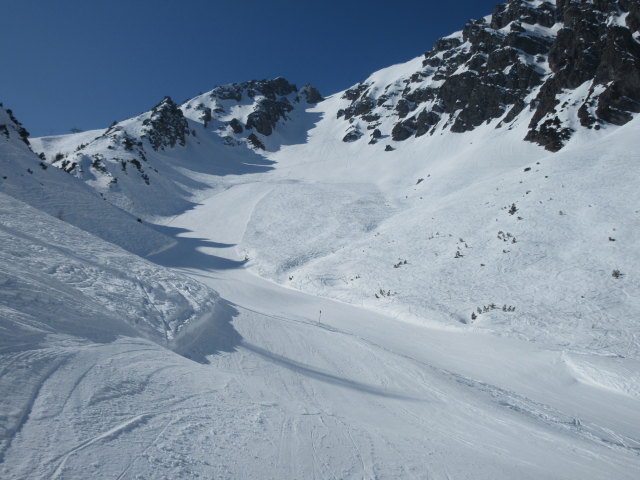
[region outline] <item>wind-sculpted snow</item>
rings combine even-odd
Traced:
[[[167,346],[183,328],[211,310],[215,301],[215,294],[209,289],[194,281],[134,256],[95,237],[2,194],[0,214],[0,234],[2,238],[2,289],[1,293],[4,307],[36,319],[35,328],[44,332],[89,335],[95,330],[112,336],[121,331],[135,331]],[[105,318],[128,328],[115,330],[98,320]],[[71,318],[70,311],[78,312]]]
[[[638,401],[577,380],[573,372],[592,357],[549,351],[527,342],[452,331],[447,332],[404,323],[378,314],[282,288],[241,271],[211,272],[192,270],[203,281],[220,286],[237,306],[234,324],[242,337],[234,351],[209,356],[210,365],[192,362],[143,339],[125,338],[106,344],[51,338],[36,349],[0,353],[5,374],[0,379],[3,390],[12,393],[0,401],[21,400],[2,411],[21,406],[20,425],[9,432],[11,440],[0,466],[3,478],[59,479],[92,476],[99,478],[248,478],[436,478],[520,479],[557,478],[562,480],[613,478],[632,480],[639,465]],[[215,211],[204,205],[183,220],[216,220]],[[608,369],[619,374],[634,365],[623,359],[608,358]],[[625,384],[633,388],[632,377]]]
[[[70,225],[8,196],[0,192],[0,347],[0,388],[3,393],[0,405],[3,414],[0,420],[0,464],[11,443],[30,417],[30,411],[36,401],[43,401],[42,384],[73,356],[71,345],[80,344],[87,345],[108,344],[120,338],[146,338],[167,348],[178,348],[181,334],[185,332],[195,335],[203,322],[211,322],[218,296],[210,289],[188,278],[143,260]],[[90,395],[97,402],[109,393],[105,390]],[[142,388],[137,379],[129,387]],[[59,342],[59,347],[49,348],[52,343]],[[118,395],[122,395],[122,388],[118,387]],[[61,395],[70,395],[63,389]]]

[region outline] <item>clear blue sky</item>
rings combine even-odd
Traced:
[[[413,58],[427,51],[436,39],[460,29],[466,20],[487,15],[500,0],[386,0],[328,0],[317,2],[282,0],[126,0],[1,0],[0,102],[13,111],[33,136],[66,133],[72,128],[90,129],[103,127],[149,109],[167,94],[179,102],[224,83],[283,76],[299,86],[310,82],[326,95],[342,90],[362,80],[378,69]]]

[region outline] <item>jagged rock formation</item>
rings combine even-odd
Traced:
[[[143,120],[143,133],[142,137],[148,138],[151,145],[154,150],[164,149],[166,147],[173,147],[177,144],[185,146],[185,137],[191,134],[188,124],[182,112],[170,97],[165,97],[162,101],[152,109],[149,117]]]
[[[92,139],[83,134],[74,151],[46,151],[49,162],[91,185],[107,200],[136,215],[169,214],[183,204],[169,202],[168,198],[189,198],[187,191],[196,187],[173,171],[186,157],[182,148],[189,149],[188,157],[209,164],[214,150],[222,157],[233,156],[228,147],[260,158],[246,163],[259,168],[266,152],[275,152],[283,145],[305,142],[308,129],[323,115],[315,110],[324,110],[337,125],[338,139],[351,144],[350,148],[367,145],[390,152],[399,147],[399,142],[428,135],[469,132],[480,128],[514,130],[513,134],[553,151],[560,150],[579,128],[595,129],[627,123],[640,108],[640,0],[510,0],[498,6],[485,18],[469,21],[462,30],[440,40],[420,58],[380,71],[325,103],[327,108],[308,110],[323,98],[311,84],[300,89],[285,79],[257,80],[217,87],[178,106],[168,96],[150,111],[116,124]]]
[[[188,101],[181,106],[186,116],[209,126],[212,120],[219,134],[229,137],[226,145],[238,145],[245,144],[253,148],[264,149],[264,138],[272,135],[278,123],[288,119],[290,113],[297,108],[312,105],[324,99],[317,90],[309,84],[300,89],[282,77],[271,80],[256,80],[217,87],[209,92]]]
[[[262,143],[255,133],[251,133],[247,138],[248,144],[252,146],[253,148],[261,150],[264,150],[265,148],[264,144]]]
[[[278,120],[285,117],[287,113],[294,109],[285,96],[280,100],[273,100],[266,98],[259,100],[256,105],[254,111],[249,114],[246,121],[246,129],[254,129],[259,133],[266,136],[270,136]]]
[[[189,138],[195,139],[195,133],[182,111],[170,97],[166,97],[149,111],[131,119],[115,123],[103,132],[92,138],[83,133],[75,135],[79,142],[71,152],[44,151],[49,163],[69,173],[98,191],[102,198],[135,215],[142,217],[159,212],[168,213],[178,205],[184,206],[183,188],[171,179],[163,176],[159,170],[166,169],[165,162],[156,157],[156,152],[171,155],[171,151],[185,147]]]
[[[315,104],[323,100],[323,98],[318,90],[311,85],[312,84],[308,84],[300,90],[301,94],[305,96],[308,104]]]
[[[532,119],[527,139],[540,143],[552,150],[560,149],[563,141],[571,134],[569,127],[565,126],[558,115],[558,106],[561,111],[569,106],[567,102],[560,104],[560,98],[563,91],[576,89],[586,83],[588,87],[587,95],[578,106],[577,113],[581,126],[589,128],[599,128],[603,122],[621,125],[632,119],[632,113],[640,112],[640,45],[638,41],[638,19],[640,15],[640,3],[636,0],[581,2],[558,0],[556,15],[562,25],[549,51],[548,62],[552,73],[545,83],[534,101],[538,106]]]
[[[553,151],[560,149],[573,132],[573,119],[585,128],[597,128],[606,123],[620,125],[630,120],[632,114],[640,111],[640,45],[638,41],[640,21],[640,4],[639,0],[593,1],[559,0],[555,3],[546,1],[509,0],[506,4],[497,6],[491,16],[468,22],[462,31],[440,40],[424,56],[421,67],[391,84],[379,84],[372,78],[349,89],[342,96],[349,104],[337,112],[337,117],[350,122],[349,132],[366,127],[369,131],[380,127],[382,119],[393,119],[393,125],[389,133],[396,142],[443,130],[462,133],[494,121],[499,128],[526,117],[530,125],[526,139]],[[348,133],[343,140],[356,141],[354,135]]]
[[[108,177],[109,185],[114,186],[118,183],[118,178],[107,164],[115,164],[124,175],[131,171],[136,171],[145,184],[149,185],[150,179],[142,164],[147,162],[149,146],[154,151],[186,145],[186,137],[193,135],[182,112],[170,97],[166,97],[151,110],[136,119],[114,124],[103,133],[87,143],[80,143],[74,152],[67,154],[58,153],[50,160],[52,164],[82,179],[101,177]]]

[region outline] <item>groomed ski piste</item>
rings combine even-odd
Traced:
[[[349,124],[335,113],[349,105],[342,92],[315,103],[304,102],[293,89],[286,100],[294,106],[257,149],[228,125],[234,117],[246,124],[254,102],[204,94],[181,105],[189,135],[184,145],[151,150],[145,141],[117,151],[122,142],[137,139],[150,112],[100,131],[31,140],[31,153],[2,108],[0,122],[12,125],[0,139],[0,431],[0,479],[506,479],[637,479],[640,471],[640,192],[639,117],[620,127],[606,125],[597,132],[574,125],[575,134],[557,154],[524,141],[532,113],[525,111],[507,126],[498,129],[499,118],[460,135],[439,124],[432,134],[397,142],[385,133],[373,143],[342,141]],[[422,62],[416,59],[373,74],[366,83],[379,91],[412,75]],[[86,161],[70,175],[53,167],[53,157],[73,158]],[[574,106],[588,95],[586,86],[566,93],[563,103]],[[207,127],[200,116],[204,108],[217,113]],[[396,118],[380,119],[380,130],[389,133]],[[147,159],[135,166],[137,144]],[[33,152],[47,152],[43,163]]]

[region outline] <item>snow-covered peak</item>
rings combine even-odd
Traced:
[[[182,112],[170,97],[166,97],[148,113],[143,121],[143,132],[142,136],[148,138],[151,145],[154,150],[163,149],[166,147],[174,147],[177,145],[185,146],[185,137],[191,134],[187,121],[185,120]]]
[[[193,172],[206,172],[218,175],[262,171],[269,168],[270,162],[264,159],[261,152],[278,150],[282,144],[297,143],[305,138],[309,123],[307,110],[323,98],[310,84],[300,89],[283,78],[252,81],[221,86],[193,98],[178,106],[170,97],[166,97],[150,110],[130,119],[115,123],[106,130],[34,139],[34,150],[44,153],[46,161],[85,182],[111,203],[143,219],[176,214],[191,206],[198,192],[211,186],[193,178]]]

